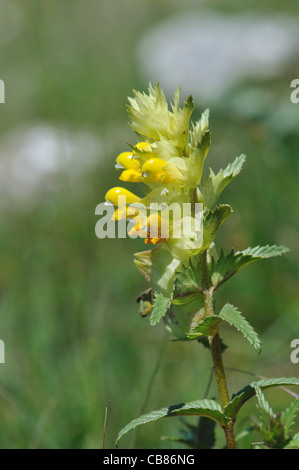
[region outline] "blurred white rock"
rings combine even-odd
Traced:
[[[299,47],[298,49],[299,38],[298,21],[292,18],[280,15],[264,16],[259,13],[225,14],[205,10],[190,13],[182,12],[155,25],[143,34],[138,45],[137,58],[141,72],[145,79],[154,83],[158,81],[166,93],[173,93],[177,86],[181,84],[183,95],[191,93],[210,102],[217,100],[227,91],[242,79],[250,78],[257,79],[269,78],[283,74],[285,70],[285,66],[293,60],[298,60]]]
[[[55,177],[62,174],[69,181],[78,175],[85,169],[96,164],[102,153],[102,145],[100,139],[91,132],[61,129],[47,124],[41,124],[12,130],[0,138],[0,205],[8,201],[13,202],[19,202],[27,198],[31,198],[44,189],[55,186]]]

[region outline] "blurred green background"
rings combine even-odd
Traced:
[[[141,72],[136,52],[144,32],[177,14],[201,10],[208,2],[186,1],[131,0],[43,1],[0,0],[0,77],[6,85],[6,103],[0,105],[0,337],[5,343],[6,363],[0,365],[0,448],[102,448],[104,416],[107,406],[106,447],[112,449],[118,431],[141,412],[204,397],[212,365],[208,352],[196,342],[184,343],[168,341],[162,326],[154,328],[137,314],[136,296],[148,286],[133,265],[133,253],[144,248],[142,240],[99,240],[95,235],[95,208],[110,187],[119,184],[114,165],[116,155],[127,148],[126,142],[135,143],[135,137],[127,122],[126,105],[133,88],[146,91],[150,77]],[[275,76],[261,80],[245,77],[210,106],[203,95],[193,96],[196,107],[193,118],[198,118],[205,105],[211,108],[212,147],[207,162],[216,171],[242,152],[248,156],[242,173],[223,194],[222,201],[233,205],[234,213],[218,234],[217,240],[226,251],[261,244],[284,244],[292,250],[286,257],[253,264],[219,290],[217,305],[230,301],[249,318],[263,339],[262,356],[258,355],[237,332],[222,328],[223,341],[231,346],[224,354],[225,366],[265,376],[298,376],[299,365],[290,362],[290,341],[299,337],[298,315],[299,227],[298,185],[299,106],[290,102],[290,82],[299,76],[298,60],[292,60]],[[172,448],[177,446],[159,438],[178,433],[181,423],[175,418],[148,425],[124,438],[120,446],[127,448]],[[232,0],[224,2],[211,0],[208,7],[224,15],[233,15],[248,11],[262,15],[278,12],[294,19],[299,13],[294,1],[247,1],[246,9]],[[266,394],[277,413],[290,403],[292,397],[280,389]],[[230,391],[235,392],[253,380],[243,372],[227,371]],[[250,416],[256,412],[254,400],[244,407],[237,425],[237,431],[250,424]],[[244,448],[259,436],[253,434],[239,443]],[[216,385],[213,381],[208,396],[217,397]],[[213,53],[216,59],[222,55],[220,43]],[[217,446],[225,444],[220,431]],[[153,374],[159,361],[161,365],[153,381]]]

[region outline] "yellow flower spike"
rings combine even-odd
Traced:
[[[129,169],[125,169],[121,174],[119,178],[121,181],[130,182],[141,182],[143,181],[142,174],[141,170]]]
[[[153,158],[148,160],[143,164],[142,169],[142,176],[145,178],[150,177],[159,182],[167,184],[168,183],[180,183],[182,180],[182,176],[178,169],[172,164],[162,159],[158,158]]]
[[[140,198],[131,192],[124,188],[120,187],[115,187],[113,188],[112,188],[106,193],[105,198],[106,200],[116,206],[120,205],[119,204],[118,198],[121,197],[121,198],[125,198],[125,204],[132,204],[137,203],[141,201],[141,198]]]
[[[116,168],[129,169],[137,170],[140,169],[140,165],[139,161],[135,158],[132,152],[121,152],[123,153],[119,154],[116,160]]]

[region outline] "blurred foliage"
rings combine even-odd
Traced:
[[[75,184],[64,173],[31,204],[1,206],[0,243],[0,337],[5,341],[6,363],[0,366],[0,448],[101,448],[105,409],[107,405],[106,447],[111,448],[121,427],[141,412],[180,402],[203,398],[209,380],[211,363],[208,352],[198,343],[165,342],[163,327],[150,327],[147,320],[139,316],[135,298],[147,286],[133,265],[133,253],[144,249],[141,240],[98,240],[94,232],[96,220],[94,210],[110,186],[118,183],[113,166],[115,156],[134,140],[132,131],[127,127],[126,102],[132,88],[145,90],[148,81],[141,77],[133,54],[139,37],[146,28],[175,11],[193,6],[198,2],[154,1],[87,0],[10,2],[1,0],[1,9],[5,12],[7,37],[3,36],[0,47],[1,77],[6,83],[6,104],[1,106],[0,139],[7,131],[22,125],[44,121],[59,126],[71,126],[75,129],[92,128],[111,140],[95,168],[84,170]],[[299,335],[294,326],[297,322],[299,304],[298,293],[299,261],[298,238],[299,223],[298,192],[299,163],[297,154],[299,145],[298,123],[299,107],[290,102],[290,82],[299,72],[298,64],[291,64],[282,77],[271,81],[242,83],[211,110],[212,147],[207,163],[217,170],[242,152],[248,156],[242,175],[225,191],[223,201],[233,205],[234,211],[229,224],[223,226],[218,240],[226,251],[261,244],[284,244],[292,250],[285,258],[265,261],[251,267],[219,290],[218,306],[230,301],[248,316],[263,340],[262,356],[258,356],[240,335],[223,327],[223,342],[233,345],[224,353],[226,366],[268,376],[298,376],[298,366],[290,362],[290,341]],[[123,440],[122,446],[147,448],[176,447],[175,443],[159,442],[159,436],[173,434],[174,425],[179,430],[180,421],[174,417],[157,425],[152,424]],[[297,14],[297,6],[289,0],[285,2],[249,2],[249,8]],[[266,393],[272,408],[280,410],[289,405],[293,398],[283,391],[270,391]],[[249,382],[245,372],[227,371],[231,393]],[[209,5],[227,11],[237,11],[243,9],[231,0],[224,3],[214,0]],[[240,414],[240,427],[251,422],[247,415],[255,413],[255,403],[246,405]],[[240,446],[248,447],[254,438],[254,433],[240,441]],[[152,385],[153,372],[160,358],[161,366]],[[210,398],[217,396],[214,381],[208,394]]]

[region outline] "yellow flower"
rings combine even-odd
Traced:
[[[137,203],[141,201],[141,199],[137,196],[131,192],[124,188],[120,187],[116,187],[112,188],[106,193],[105,197],[106,201],[111,203],[116,206]]]

